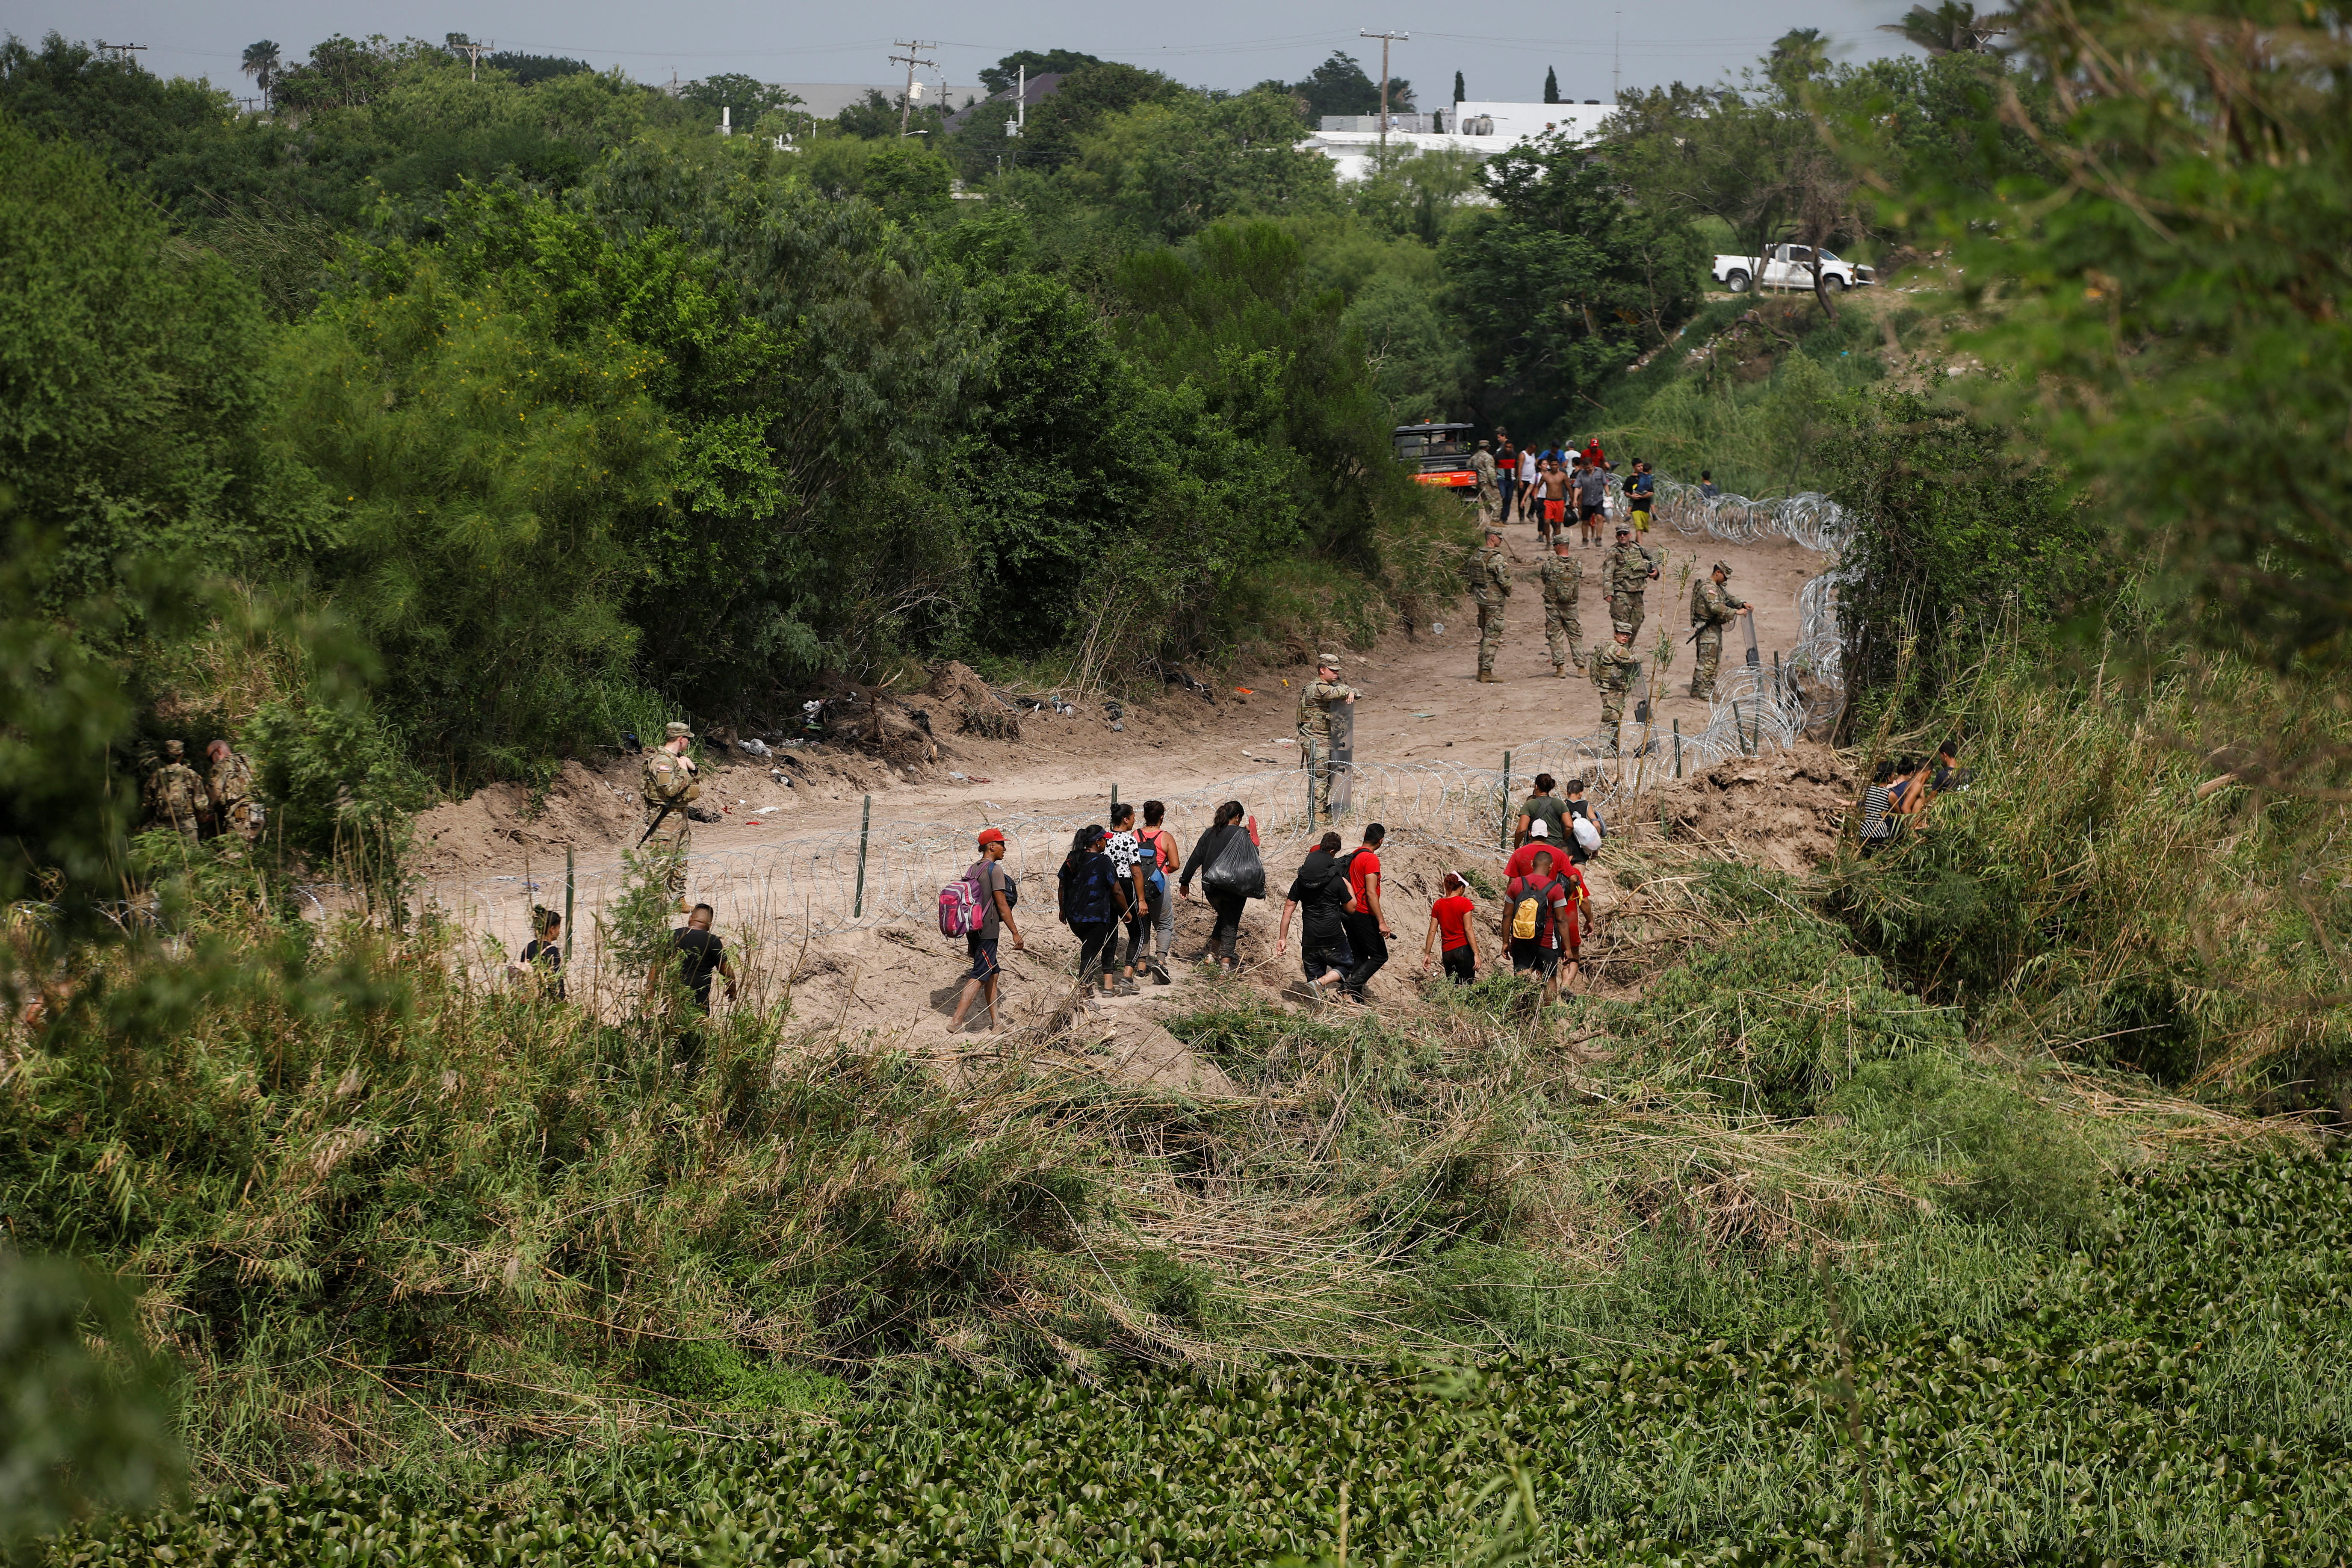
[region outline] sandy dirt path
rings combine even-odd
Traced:
[[[1070,716],[1028,715],[1017,742],[955,733],[947,705],[929,703],[938,757],[902,768],[840,746],[817,747],[765,763],[734,757],[707,770],[703,800],[726,820],[695,828],[691,894],[720,907],[720,928],[745,963],[747,1004],[793,998],[796,1016],[848,1027],[940,1035],[959,984],[961,952],[923,921],[808,938],[757,872],[813,836],[856,829],[868,794],[877,823],[934,822],[965,831],[1011,816],[1093,815],[1109,800],[1192,795],[1244,775],[1289,770],[1260,789],[1288,791],[1297,776],[1295,686],[1314,674],[1301,664],[1245,669],[1224,678],[1213,702],[1177,689],[1126,707],[1118,731],[1097,703]],[[1360,689],[1356,751],[1360,762],[1452,762],[1492,769],[1507,746],[1598,730],[1599,695],[1581,674],[1554,679],[1544,638],[1534,529],[1516,522],[1506,531],[1517,581],[1494,686],[1476,682],[1475,611],[1461,598],[1413,635],[1396,628],[1364,653],[1347,653],[1343,677]],[[526,941],[529,905],[560,901],[566,848],[583,889],[581,957],[594,956],[593,910],[620,881],[622,853],[638,834],[635,759],[614,756],[593,767],[573,763],[537,803],[518,785],[499,785],[425,814],[418,827],[426,888],[477,941],[476,967]],[[1666,560],[1648,599],[1643,646],[1654,645],[1662,622],[1675,632],[1678,650],[1654,721],[1703,725],[1707,704],[1688,697],[1688,578],[1727,560],[1734,591],[1752,603],[1764,663],[1798,641],[1797,590],[1827,563],[1785,540],[1738,547],[1658,529],[1648,541]],[[1176,984],[1109,1008],[1091,1053],[1175,1076],[1150,1081],[1208,1082],[1148,1018],[1198,999],[1199,977],[1180,963]],[[1038,1024],[1067,998],[1071,941],[1040,897],[1027,907],[1031,953],[1006,952],[1009,1024]],[[1391,993],[1412,973],[1437,878],[1457,855],[1406,837],[1390,855],[1400,956],[1382,984]],[[1254,904],[1244,931],[1257,984],[1280,992],[1297,979],[1295,961],[1271,962],[1276,904]],[[1588,574],[1579,607],[1589,644],[1608,626],[1596,550],[1579,550]],[[1189,960],[1208,936],[1204,905],[1180,904],[1177,953]],[[1025,850],[1024,879],[1051,875],[1040,845]],[[1596,872],[1593,893],[1604,911],[1615,900],[1611,878]],[[1292,867],[1268,867],[1277,896]],[[1727,663],[1741,659],[1744,642],[1727,637]]]

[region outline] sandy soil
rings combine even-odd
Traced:
[[[1121,799],[1186,794],[1264,768],[1294,766],[1295,684],[1313,678],[1307,667],[1244,669],[1223,679],[1208,697],[1175,687],[1110,715],[1097,701],[1066,716],[1045,710],[1019,714],[1020,738],[993,739],[959,729],[960,710],[985,694],[968,671],[951,664],[920,694],[853,693],[846,727],[862,731],[861,742],[782,748],[764,762],[728,751],[712,756],[700,804],[720,818],[695,827],[696,852],[743,848],[821,828],[854,827],[866,794],[877,818],[972,825],[1013,811],[1088,811],[1118,787]],[[1363,761],[1454,760],[1491,767],[1507,745],[1596,729],[1599,695],[1579,673],[1553,679],[1544,640],[1533,528],[1515,523],[1506,536],[1520,573],[1495,686],[1476,683],[1475,616],[1465,599],[1412,632],[1401,627],[1346,662],[1345,678],[1360,689],[1356,750]],[[1074,1016],[1069,1005],[1075,942],[1043,907],[1031,910],[1028,953],[1005,946],[1005,1022],[1083,1070],[1203,1094],[1233,1087],[1167,1035],[1160,1020],[1234,984],[1309,1005],[1292,952],[1277,963],[1272,950],[1276,905],[1253,904],[1244,931],[1249,973],[1234,983],[1192,968],[1209,934],[1205,904],[1179,903],[1177,983]],[[948,1047],[944,1020],[960,986],[961,951],[927,926],[897,925],[813,940],[743,919],[726,935],[745,963],[747,1005],[791,999],[797,1018]],[[418,824],[419,869],[427,877],[557,886],[567,847],[585,872],[610,877],[639,830],[636,758],[615,755],[566,765],[539,800],[520,785],[499,785],[425,813]],[[1648,789],[1590,878],[1604,932],[1593,953],[1605,960],[1608,924],[1629,902],[1609,861],[1671,822],[1675,841],[1798,872],[1826,856],[1853,783],[1833,753],[1810,746]],[[1721,557],[1733,566],[1732,588],[1752,603],[1765,661],[1797,640],[1797,589],[1825,563],[1788,542],[1731,547],[1661,530],[1649,538],[1667,562],[1649,597],[1645,646],[1663,622],[1683,635],[1688,580]],[[1374,987],[1382,1010],[1416,1006],[1419,952],[1438,878],[1454,855],[1398,838],[1386,856],[1395,957]],[[1690,656],[1680,650],[1654,721],[1704,723],[1706,704],[1685,697]],[[1600,551],[1580,551],[1589,573],[1580,608],[1588,637],[1608,624],[1596,580]],[[1622,993],[1641,982],[1601,963],[1584,984]],[[510,952],[525,933],[498,930]],[[698,880],[693,893],[729,906]],[[1268,867],[1277,888],[1293,868]]]

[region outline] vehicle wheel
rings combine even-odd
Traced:
[[[1746,270],[1735,269],[1727,276],[1726,286],[1730,292],[1737,294],[1748,292],[1751,287],[1751,277]]]
[[[1832,294],[1844,292],[1846,285],[1843,278],[1833,275],[1824,276],[1822,281],[1825,291]]]

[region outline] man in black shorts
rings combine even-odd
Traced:
[[[1575,918],[1566,881],[1554,874],[1554,854],[1549,847],[1535,849],[1532,867],[1525,876],[1512,879],[1506,888],[1505,929],[1515,972],[1541,975],[1546,1003],[1558,1000],[1563,922]],[[1531,900],[1535,905],[1531,922],[1520,921],[1522,905]],[[1532,931],[1522,935],[1522,924],[1532,924]]]

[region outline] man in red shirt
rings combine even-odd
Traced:
[[[1503,932],[1510,942],[1510,966],[1524,974],[1532,970],[1543,976],[1543,998],[1547,1003],[1559,1000],[1561,950],[1567,950],[1567,979],[1576,978],[1576,961],[1583,952],[1583,933],[1577,930],[1585,901],[1585,880],[1565,858],[1541,844],[1529,844],[1531,867],[1524,877],[1514,877],[1503,890]],[[1522,936],[1522,905],[1535,900],[1534,931]]]
[[[1359,1002],[1368,1003],[1367,988],[1370,979],[1389,959],[1386,939],[1395,934],[1386,918],[1381,903],[1381,861],[1377,851],[1385,839],[1384,826],[1372,822],[1365,828],[1361,845],[1347,861],[1347,874],[1353,902],[1352,910],[1343,915],[1343,928],[1359,963],[1349,974],[1344,989]]]
[[[1538,850],[1549,851],[1555,865],[1567,861],[1567,848],[1550,837],[1549,823],[1539,816],[1528,820],[1528,837],[1509,858],[1504,868],[1506,879],[1526,876],[1532,869]]]

